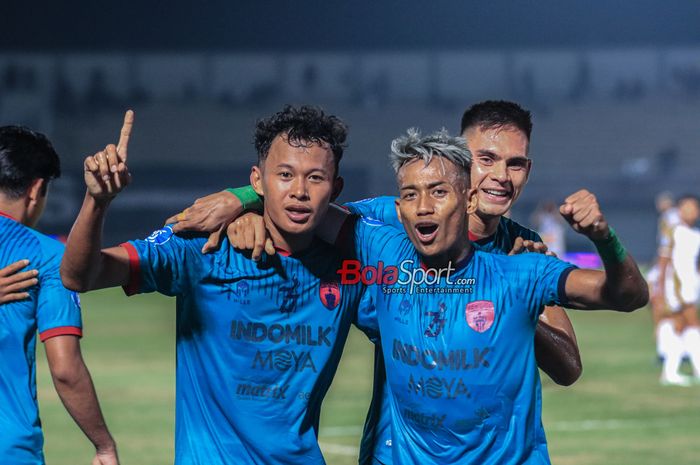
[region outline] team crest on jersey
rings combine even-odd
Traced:
[[[492,326],[495,315],[495,310],[493,302],[484,300],[472,302],[466,305],[465,315],[468,325],[474,330],[480,333],[487,331]]]
[[[339,306],[340,300],[340,290],[338,284],[334,282],[322,282],[320,286],[319,292],[319,296],[322,303],[328,310],[333,310]]]
[[[173,232],[172,225],[168,225],[163,228],[159,230],[155,231],[149,236],[145,240],[156,245],[161,245],[166,243],[170,240],[174,233]]]

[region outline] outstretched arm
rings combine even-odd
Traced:
[[[94,445],[96,450],[96,454],[92,461],[93,465],[118,465],[116,445],[105,423],[90,374],[84,362],[80,351],[79,340],[76,336],[64,335],[51,338],[45,341],[45,346],[48,362],[55,388],[66,409],[79,427]]]
[[[116,195],[129,183],[131,178],[127,165],[127,148],[133,122],[133,111],[126,112],[118,146],[108,145],[104,150],[86,158],[84,162],[84,174],[87,190],[82,207],[69,235],[61,266],[61,276],[63,283],[67,288],[82,292],[93,289],[126,285],[129,278],[129,261],[127,252],[121,247],[102,249],[102,232],[106,213],[109,205]]]
[[[648,287],[634,259],[624,248],[614,232],[609,226],[599,207],[596,197],[586,190],[581,190],[568,197],[560,208],[561,215],[567,220],[574,230],[588,237],[595,244],[604,265],[604,271],[582,269],[573,271],[569,274],[565,287],[566,296],[568,301],[567,307],[582,309],[608,309],[629,312],[646,305],[649,299]]]

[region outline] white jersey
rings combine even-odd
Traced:
[[[664,257],[670,258],[670,265],[666,272],[666,296],[668,303],[672,310],[680,310],[683,305],[694,303],[698,300],[698,295],[700,291],[700,276],[697,268],[698,258],[700,254],[700,230],[682,223],[675,226],[670,232],[667,243],[662,243],[660,255]]]

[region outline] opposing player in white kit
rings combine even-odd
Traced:
[[[660,327],[659,337],[664,338],[664,332],[673,331],[681,337],[665,347],[664,361],[661,378],[663,384],[686,386],[690,384],[690,380],[678,372],[684,350],[688,353],[693,366],[695,380],[700,381],[700,324],[697,314],[697,304],[700,293],[700,275],[698,271],[698,258],[700,254],[700,231],[694,226],[700,217],[700,203],[696,197],[687,195],[679,198],[678,207],[679,223],[671,229],[670,234],[662,241],[658,260],[660,284],[659,291],[672,313],[673,326]]]

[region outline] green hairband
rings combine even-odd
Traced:
[[[225,189],[237,197],[240,201],[242,205],[244,210],[251,210],[258,211],[262,210],[263,206],[263,202],[261,197],[257,194],[250,184],[249,186],[235,188],[231,188]]]
[[[617,236],[613,228],[609,228],[609,234],[607,238],[599,240],[594,240],[593,242],[598,252],[604,263],[621,263],[627,258],[627,252]]]

